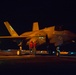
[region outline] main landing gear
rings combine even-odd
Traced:
[[[21,56],[22,44],[22,43],[21,41],[19,45],[18,45],[20,49],[17,51],[17,55],[20,56]]]

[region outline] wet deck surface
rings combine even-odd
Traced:
[[[53,56],[48,56],[36,55],[38,56],[30,55],[26,55],[22,56],[0,56],[0,74],[3,75],[1,74],[6,75],[4,74],[13,75],[20,75],[18,74],[23,75],[67,75],[72,74],[70,75],[76,74],[76,57],[74,56],[63,56],[59,57]]]

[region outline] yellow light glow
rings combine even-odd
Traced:
[[[68,52],[60,52],[60,54],[68,54]]]

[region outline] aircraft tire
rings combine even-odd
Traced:
[[[60,53],[58,52],[56,52],[56,56],[59,57],[60,55]]]
[[[17,52],[17,56],[20,56],[21,55],[21,51],[19,49]]]

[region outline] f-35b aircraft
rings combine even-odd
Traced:
[[[49,42],[50,43],[54,43],[55,47],[56,46],[63,44],[63,42],[71,40],[74,38],[76,38],[76,34],[73,33],[67,30],[59,30],[61,31],[55,30],[55,26],[47,27],[43,29],[39,29],[38,22],[34,22],[33,25],[32,31],[21,33],[23,34],[19,35],[17,33],[9,23],[10,22],[5,21],[7,22],[4,22],[4,24],[9,32],[11,36],[0,36],[0,38],[7,38],[12,39],[10,38],[15,39],[19,39],[17,40],[22,39],[28,40],[26,44],[26,45],[30,45],[29,44],[31,41],[36,42],[37,45],[40,45],[46,42],[48,38]],[[21,43],[22,45],[22,41],[20,41],[19,45],[22,50]]]

